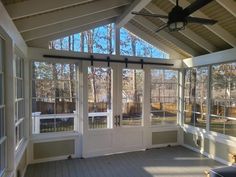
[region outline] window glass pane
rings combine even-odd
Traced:
[[[69,81],[59,81],[55,82],[55,86],[56,92],[57,93],[56,97],[75,97],[76,93],[76,82],[72,80],[73,81],[67,80]]]
[[[0,145],[0,174],[1,176],[6,167],[6,141],[5,141],[1,144]]]
[[[55,64],[53,68],[53,65],[51,63],[43,62],[33,62],[32,67],[32,77],[33,79],[37,79],[52,80],[53,78],[53,70],[56,75],[57,73],[56,67]]]
[[[17,87],[16,85],[17,89],[17,98],[23,98],[23,93],[24,89],[23,88],[23,84],[24,84],[22,79],[16,79],[17,83]]]
[[[4,137],[5,135],[5,117],[4,108],[0,108],[0,139]]]
[[[143,70],[129,69],[123,69],[122,76],[122,120],[121,122],[122,126],[141,126],[142,122],[142,113],[143,93],[143,82],[144,74]]]
[[[54,114],[56,113],[56,109],[55,98],[45,98],[43,99],[32,99],[32,113],[40,112],[40,114]]]
[[[69,115],[65,116],[48,115],[44,115],[46,116],[41,117],[39,121],[40,125],[40,129],[39,132],[42,133],[56,132],[67,131],[73,131],[74,129],[74,115],[71,115],[71,118]]]
[[[161,124],[176,124],[177,114],[177,105],[178,101],[177,96],[178,92],[177,91],[178,72],[173,70],[155,69],[151,70],[151,115],[152,125]]]
[[[111,69],[109,68],[88,67],[88,104],[89,128],[93,129],[98,128],[109,128],[108,123],[109,120],[111,120]]]
[[[33,87],[32,90],[33,97],[42,98],[52,98],[59,97],[59,91],[58,87],[56,90],[56,83],[55,81],[41,80],[35,80],[34,82],[33,80],[32,87]]]
[[[56,112],[54,113],[59,114],[74,113],[75,113],[76,109],[76,102],[75,98],[71,98],[71,97],[69,98],[64,98],[56,99],[55,102],[56,103],[55,106],[55,110]]]
[[[76,64],[59,63],[37,62],[33,62],[33,66],[32,95],[32,119],[33,117],[32,125],[33,133],[43,133],[63,131],[74,131],[74,119],[76,116],[76,68]]]
[[[205,128],[206,128],[206,122],[207,104],[206,99],[207,101],[208,80],[208,67],[200,67],[196,68],[191,68],[185,71],[185,78],[184,97],[185,95],[184,102],[184,108],[186,112],[185,115],[185,124],[187,124],[198,127]]]

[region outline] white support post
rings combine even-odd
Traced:
[[[150,113],[150,101],[151,93],[150,95],[151,87],[151,81],[150,68],[146,67],[144,69],[144,82],[143,89],[144,87],[143,94],[143,105],[142,109],[143,115],[143,119],[144,135],[143,133],[144,139],[144,144],[146,148],[150,148],[151,146],[151,133],[150,128],[151,124]]]
[[[211,65],[209,65],[208,68],[208,76],[207,91],[207,109],[206,120],[207,118],[206,126],[206,130],[209,131],[210,131],[210,122],[211,106],[211,88],[212,90],[211,85],[211,78],[210,80],[212,72],[211,71]]]
[[[5,111],[6,119],[6,126],[7,146],[7,171],[9,172],[13,172],[15,168],[15,163],[14,165],[15,157],[15,123],[14,119],[15,107],[15,102],[14,97],[15,89],[14,70],[14,59],[13,61],[14,46],[13,42],[9,39],[10,40],[6,40],[6,49],[5,58],[6,56],[5,65],[5,89],[6,113]]]
[[[80,97],[80,109],[81,113],[79,114],[80,116],[80,125],[82,137],[82,139],[80,138],[82,142],[80,142],[82,145],[81,150],[82,154],[82,158],[85,154],[86,156],[86,147],[87,143],[86,143],[88,128],[89,130],[88,117],[88,63],[85,61],[84,60],[80,66],[80,77],[79,81]]]
[[[115,53],[116,55],[120,55],[120,28],[116,26],[115,29]]]
[[[184,69],[180,69],[182,70],[179,70],[178,79],[178,100],[179,98],[178,105],[178,115],[177,122],[180,126],[181,127],[182,127],[183,127],[184,123],[184,89],[185,81],[184,83],[185,77],[185,73]],[[183,144],[184,142],[184,137],[183,139],[184,134],[183,133],[182,128],[181,128],[180,129],[178,133],[178,142],[179,144]]]

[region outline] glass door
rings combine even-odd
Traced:
[[[142,126],[143,122],[142,120],[143,114],[142,115],[143,99],[143,94],[144,74],[143,70],[139,69],[122,69],[122,113],[121,126]]]
[[[111,93],[111,68],[103,67],[88,67],[88,125],[89,129],[101,129],[112,128],[112,120],[111,122],[112,117],[111,104],[112,100]]]

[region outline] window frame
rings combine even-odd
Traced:
[[[21,147],[22,143],[25,139],[26,138],[26,134],[25,130],[26,124],[25,105],[24,82],[25,82],[24,77],[25,68],[24,67],[24,59],[21,57],[16,55],[14,62],[15,66],[15,72],[14,76],[15,82],[15,122],[15,149],[16,151]],[[18,95],[18,91],[19,87],[21,87],[20,90],[21,91],[20,95]],[[19,108],[24,112],[19,113]],[[22,84],[18,85],[18,81],[22,82],[20,83]],[[18,70],[19,68],[19,72]]]
[[[30,67],[30,111],[29,109],[30,117],[30,133],[33,139],[35,140],[48,139],[56,137],[71,137],[75,136],[79,134],[79,129],[80,129],[78,124],[79,120],[79,115],[75,113],[73,125],[74,126],[73,130],[67,131],[57,131],[38,133],[34,133],[33,129],[33,125],[34,121],[33,122],[32,105],[32,100],[37,98],[38,97],[33,97],[32,93],[33,87],[32,81],[36,79],[33,78],[33,64],[34,62],[38,62],[60,64],[74,64],[75,66],[75,76],[77,79],[78,80],[75,79],[75,91],[77,95],[74,97],[70,97],[70,98],[74,98],[76,103],[75,108],[76,106],[76,110],[79,110],[79,81],[80,77],[79,76],[81,61],[79,61],[68,59],[53,59],[49,60],[45,59],[32,59],[30,62],[29,69]],[[70,81],[68,80],[55,80],[51,79],[50,81]],[[44,81],[48,81],[47,79],[43,80],[44,79],[40,79],[38,80]],[[67,98],[69,97],[57,97],[60,98]],[[70,116],[71,115],[66,116],[69,118]],[[55,115],[57,114],[53,114],[51,115]],[[56,119],[56,118],[57,117],[53,118]]]
[[[149,113],[150,123],[151,127],[158,127],[162,126],[169,127],[175,127],[179,125],[180,124],[179,119],[180,115],[178,110],[179,108],[180,101],[179,96],[180,93],[179,92],[180,86],[179,88],[180,79],[179,75],[180,71],[179,69],[173,68],[151,68],[149,69],[150,81],[150,101],[149,99],[150,109]],[[151,109],[151,104],[152,104],[151,100],[151,96],[152,88],[151,89],[152,82],[152,78],[151,74],[152,70],[158,70],[163,71],[164,77],[160,83],[154,83],[160,85],[164,85],[175,84],[176,86],[176,95],[175,97],[177,101],[176,108],[176,123],[174,124],[165,124],[167,123],[161,124],[163,123],[152,124]],[[177,75],[177,78],[176,83],[170,82],[172,83],[166,83],[165,80],[165,72],[166,70],[175,71]],[[161,118],[164,118],[166,114],[165,115],[166,109],[162,109],[164,110],[159,111],[163,113],[163,117]],[[160,97],[164,99],[166,98],[166,97],[167,96]],[[167,98],[170,98],[169,95]]]
[[[7,167],[7,144],[6,125],[6,111],[5,96],[4,98],[5,92],[5,76],[4,72],[5,58],[5,47],[6,41],[0,34],[0,38],[1,46],[0,50],[2,50],[1,62],[0,64],[1,64],[0,76],[1,76],[2,85],[0,85],[2,87],[1,89],[2,93],[2,98],[0,98],[1,99],[2,99],[0,103],[3,103],[0,106],[0,108],[3,114],[1,115],[3,115],[2,119],[3,123],[3,129],[2,131],[0,126],[0,132],[1,130],[3,134],[1,138],[0,136],[0,146],[3,146],[3,148],[1,148],[0,148],[1,150],[3,149],[4,155],[1,159],[0,158],[1,165],[3,160],[4,166],[3,164],[3,169],[0,169],[0,176],[3,176],[5,174]],[[1,154],[1,151],[0,152]]]

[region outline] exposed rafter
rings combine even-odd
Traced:
[[[40,14],[47,12],[64,8],[76,5],[78,5],[86,3],[92,1],[92,0],[49,0],[29,0],[31,1],[26,1],[10,4],[6,6],[6,8],[12,19],[15,20],[21,18],[30,16]]]
[[[122,12],[122,9],[117,8],[119,9],[114,9],[107,11],[97,13],[92,15],[86,16],[82,18],[72,19],[74,20],[67,21],[53,25],[47,26],[46,27],[33,30],[23,33],[22,34],[23,38],[28,42],[28,41],[33,40],[44,37],[48,36],[72,29],[77,28],[78,30],[78,27],[87,25],[91,24],[108,19],[119,16]]]
[[[162,30],[163,31],[161,31],[157,33],[154,33],[157,35],[167,40],[178,47],[179,48],[189,54],[193,56],[197,56],[198,54],[195,50],[190,47],[183,42],[174,37],[170,34]],[[156,25],[152,23],[152,22],[148,20],[144,17],[140,16],[137,16],[133,18],[134,20],[143,26],[151,31],[155,31],[156,29]]]
[[[134,16],[134,15],[130,13],[133,11],[138,11],[142,10],[145,6],[151,2],[151,0],[135,0],[125,11],[117,20],[116,25],[118,28],[122,27],[131,20]]]
[[[145,32],[141,30],[134,25],[130,23],[127,23],[125,26],[126,29],[130,31],[134,34],[138,36],[149,43],[158,48],[161,50],[165,51],[166,52],[170,55],[170,58],[177,58],[175,59],[179,58],[180,59],[185,58],[188,56],[184,56],[180,54],[176,51],[172,49],[164,44],[160,42],[154,38],[153,37],[152,35],[148,34]]]
[[[62,22],[89,15],[104,11],[105,11],[123,6],[128,4],[131,2],[128,0],[114,0],[110,1],[104,0],[100,0],[92,3],[82,5],[69,8],[67,8],[57,11],[51,12],[53,13],[47,13],[39,15],[34,16],[27,18],[16,20],[15,23],[17,27],[20,32],[24,32],[39,28],[40,28],[58,23]]]
[[[236,38],[227,31],[220,26],[221,25],[216,24],[214,25],[204,25],[205,27],[218,36],[223,40],[229,44],[234,47],[236,47]],[[196,17],[205,18],[210,18],[199,10],[195,12],[190,16]],[[181,6],[182,6],[186,7],[191,4],[186,0],[181,0]],[[176,3],[175,0],[168,0],[174,4]]]
[[[216,47],[211,44],[200,36],[188,28],[186,26],[185,30],[178,31],[186,37],[191,40],[198,45],[209,52],[213,52],[217,50]],[[151,13],[155,13],[164,15],[168,15],[167,13],[158,7],[153,3],[149,3],[151,4],[147,5],[145,9]],[[160,18],[160,20],[164,21],[166,24],[167,20]]]
[[[61,38],[67,36],[77,33],[78,33],[91,29],[101,26],[109,24],[115,22],[115,18],[111,18],[111,19],[100,21],[99,21],[95,23],[83,26],[82,26],[78,28],[71,29],[66,31],[55,34],[42,38],[34,40],[27,42],[28,46],[33,47],[46,48],[48,49],[49,40],[50,41]]]
[[[236,17],[236,1],[230,0],[215,0],[222,6],[235,17]]]

